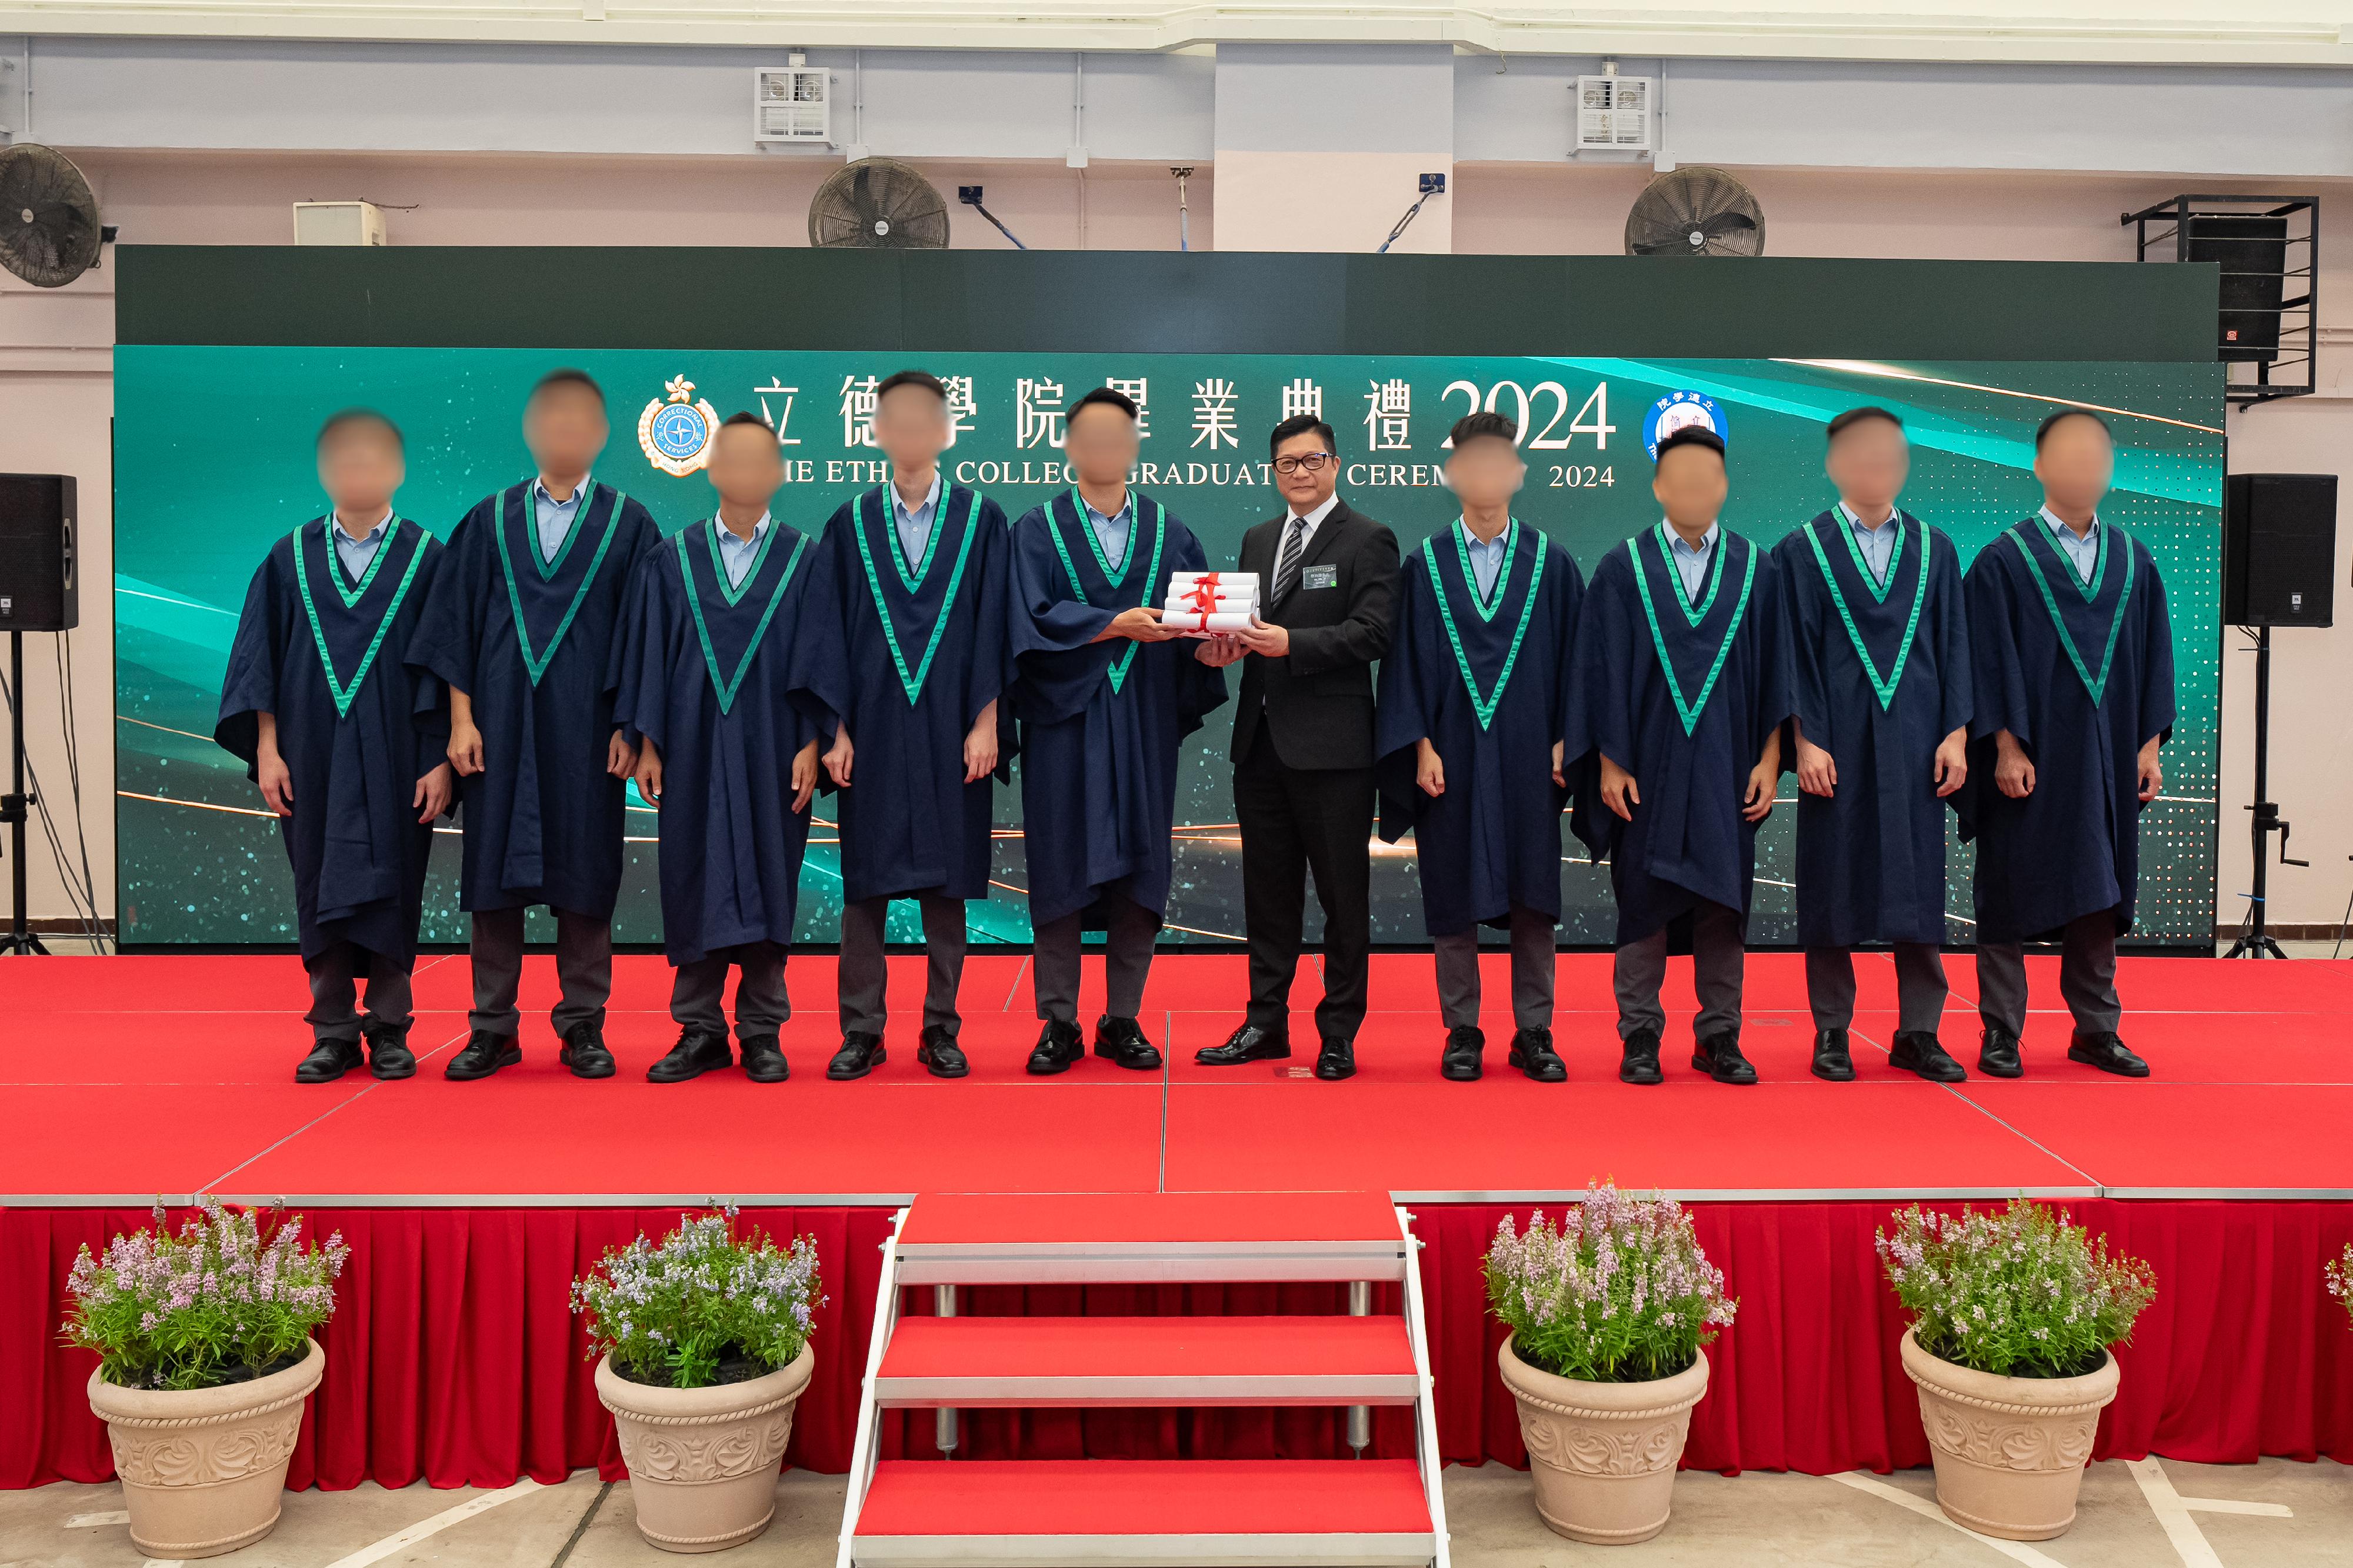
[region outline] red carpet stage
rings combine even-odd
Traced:
[[[1496,1221],[1604,1178],[1686,1197],[1742,1305],[1694,1425],[1686,1463],[1704,1468],[1883,1469],[1928,1458],[1870,1241],[1889,1209],[1907,1201],[2052,1195],[2157,1267],[2161,1294],[2126,1352],[2123,1394],[2102,1420],[2101,1453],[2223,1462],[2327,1454],[2353,1462],[2353,1336],[2320,1275],[2353,1228],[2353,963],[2126,960],[2126,1036],[2157,1076],[2124,1083],[2064,1062],[2064,1014],[2035,1013],[2025,1081],[1932,1086],[1886,1068],[1894,976],[1884,957],[1866,959],[1855,1084],[1814,1081],[1799,960],[1752,960],[1746,1045],[1766,1081],[1746,1091],[1709,1084],[1687,1069],[1687,1023],[1671,1026],[1664,1088],[1619,1086],[1605,955],[1564,956],[1557,1035],[1571,1081],[1537,1087],[1502,1068],[1508,1016],[1490,1010],[1489,1078],[1472,1086],[1442,1082],[1429,959],[1378,957],[1356,1080],[1327,1086],[1294,1062],[1212,1073],[1189,1059],[1237,1021],[1245,982],[1240,956],[1169,956],[1155,966],[1145,1023],[1170,1058],[1166,1073],[1129,1074],[1093,1058],[1060,1079],[1021,1072],[1035,1030],[1022,957],[975,957],[965,983],[971,1079],[936,1083],[912,1060],[920,961],[894,960],[892,1058],[861,1083],[823,1080],[835,1033],[829,958],[793,960],[792,1082],[754,1087],[734,1073],[656,1089],[641,1072],[670,1043],[667,967],[651,956],[620,960],[608,1035],[623,1076],[583,1084],[561,1072],[544,1021],[553,960],[530,962],[523,1065],[483,1084],[448,1084],[438,1068],[465,1036],[463,958],[427,959],[418,973],[417,1079],[298,1087],[302,979],[292,957],[169,956],[0,961],[0,1075],[9,1112],[0,1166],[0,1486],[105,1477],[108,1446],[82,1395],[91,1359],[57,1346],[63,1277],[78,1245],[139,1220],[154,1194],[289,1199],[355,1247],[293,1483],[489,1485],[619,1461],[565,1300],[570,1279],[607,1247],[714,1195],[737,1199],[769,1228],[817,1237],[828,1296],[790,1458],[823,1471],[846,1468],[889,1210],[913,1192],[1391,1192],[1418,1213],[1442,1450],[1448,1460],[1522,1459],[1513,1407],[1496,1380],[1478,1258]],[[1342,1455],[1339,1411],[970,1412],[965,1458]],[[976,1287],[963,1310],[986,1314],[1338,1312],[1339,1286]],[[1947,1044],[1973,1062],[1972,967],[1959,958]],[[926,1412],[889,1429],[886,1458],[931,1452]],[[1372,1453],[1411,1455],[1411,1432],[1381,1411]],[[2053,960],[2035,960],[2036,1007],[2057,1009]],[[1688,984],[1677,976],[1669,1010],[1689,1019]]]

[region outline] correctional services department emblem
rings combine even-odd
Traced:
[[[1728,444],[1728,424],[1724,411],[1714,400],[1696,391],[1674,390],[1656,401],[1647,412],[1643,425],[1643,438],[1649,456],[1655,462],[1660,441],[1682,429],[1694,426],[1704,427]]]
[[[642,452],[652,466],[675,477],[683,477],[705,467],[719,422],[716,411],[707,400],[693,399],[694,384],[681,375],[666,383],[667,398],[649,401],[642,410],[637,429]]]

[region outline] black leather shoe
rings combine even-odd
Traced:
[[[1637,1085],[1658,1085],[1663,1081],[1659,1059],[1660,1036],[1654,1031],[1644,1027],[1625,1037],[1622,1043],[1623,1053],[1619,1076],[1622,1082]]]
[[[347,1072],[362,1065],[363,1054],[359,1041],[353,1039],[319,1039],[311,1052],[299,1063],[294,1074],[297,1083],[318,1084],[337,1081]]]
[[[1544,1083],[1564,1082],[1567,1076],[1565,1064],[1555,1049],[1550,1029],[1522,1029],[1515,1033],[1509,1050],[1508,1062],[1532,1080]]]
[[[1443,1049],[1440,1068],[1442,1077],[1452,1081],[1472,1081],[1482,1077],[1483,1031],[1474,1026],[1464,1026],[1449,1030]]]
[[[603,1040],[600,1026],[584,1022],[574,1026],[566,1032],[559,1054],[559,1062],[569,1068],[575,1078],[589,1079],[609,1079],[615,1075],[617,1064]]]
[[[1810,1068],[1812,1075],[1828,1081],[1851,1081],[1856,1077],[1851,1055],[1848,1031],[1844,1029],[1818,1030]]]
[[[2019,1037],[2004,1030],[1989,1027],[1982,1032],[1980,1055],[1978,1066],[1979,1071],[1992,1077],[2007,1079],[2018,1079],[2023,1076]]]
[[[1196,1055],[1197,1064],[1216,1067],[1240,1065],[1254,1061],[1289,1058],[1293,1053],[1287,1036],[1246,1022],[1219,1046],[1201,1048]]]
[[[765,1035],[742,1040],[740,1047],[743,1068],[747,1079],[755,1083],[778,1083],[789,1079],[789,1064],[781,1047],[777,1035]]]
[[[648,1068],[647,1078],[649,1082],[666,1084],[688,1081],[708,1071],[723,1069],[733,1065],[733,1058],[725,1035],[689,1027],[683,1028],[671,1050]]]
[[[520,1064],[522,1054],[514,1037],[477,1031],[470,1035],[468,1044],[445,1066],[445,1077],[452,1080],[464,1081],[485,1079],[506,1067]]]
[[[372,1023],[363,1026],[371,1075],[380,1080],[398,1080],[413,1077],[417,1069],[416,1058],[406,1043],[406,1030]]]
[[[1145,1038],[1135,1019],[1105,1015],[1098,1019],[1093,1047],[1094,1054],[1109,1058],[1121,1068],[1137,1071],[1158,1070],[1163,1065],[1162,1054]]]
[[[1720,1083],[1743,1086],[1755,1084],[1757,1080],[1756,1070],[1741,1052],[1736,1034],[1726,1032],[1698,1042],[1692,1064]]]
[[[1077,1024],[1054,1020],[1045,1024],[1027,1064],[1027,1071],[1033,1075],[1052,1075],[1068,1071],[1084,1053],[1083,1037]]]
[[[1352,1042],[1335,1037],[1325,1037],[1322,1042],[1320,1051],[1313,1070],[1316,1078],[1327,1081],[1338,1081],[1352,1078],[1356,1072]]]
[[[880,1036],[861,1033],[848,1034],[827,1068],[826,1076],[829,1080],[845,1081],[863,1078],[875,1067],[887,1059],[887,1052]]]
[[[1951,1083],[1965,1081],[1968,1074],[1962,1065],[1944,1050],[1936,1034],[1926,1031],[1897,1031],[1890,1053],[1890,1065],[1934,1082]]]
[[[917,1062],[925,1067],[933,1077],[944,1079],[959,1079],[968,1076],[968,1061],[954,1037],[943,1026],[934,1026],[923,1029],[916,1055]]]
[[[2088,1034],[2078,1032],[2073,1037],[2068,1052],[2069,1059],[2089,1065],[2105,1072],[2129,1078],[2147,1078],[2150,1070],[2145,1060],[2126,1047],[2118,1036],[2113,1033]]]

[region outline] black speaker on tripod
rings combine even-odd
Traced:
[[[2270,637],[2273,626],[2323,627],[2332,626],[2337,479],[2334,475],[2237,474],[2225,478],[2222,614],[2225,623],[2253,628],[2256,637],[2252,886],[2248,928],[2225,956],[2260,958],[2286,956],[2267,932],[2267,837],[2277,831],[2283,865],[2305,866],[2285,854],[2290,827],[2268,795]]]
[[[79,624],[76,520],[77,483],[71,476],[0,474],[0,629],[9,634],[10,789],[0,799],[0,825],[8,828],[12,900],[10,927],[0,940],[0,953],[39,953],[46,951],[29,928],[27,910],[26,825],[33,800],[26,791],[24,726],[23,635],[26,632],[67,632]]]

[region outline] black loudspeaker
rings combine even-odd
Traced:
[[[2332,475],[2277,474],[2233,474],[2225,483],[2222,619],[2232,626],[2325,627],[2332,626],[2337,476]]]
[[[78,626],[79,615],[76,479],[71,476],[0,474],[0,632],[63,632]]]
[[[2221,267],[2219,356],[2224,362],[2265,362],[2278,359],[2289,222],[2284,216],[2204,214],[2186,217],[2186,260],[2216,263]]]

